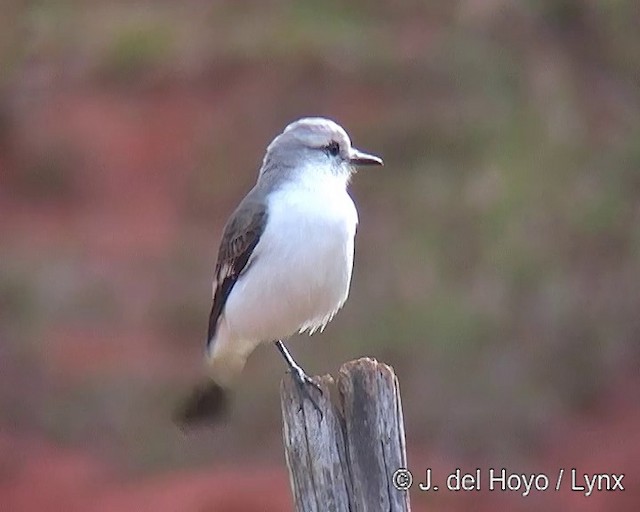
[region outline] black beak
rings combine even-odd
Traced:
[[[354,148],[351,148],[349,156],[349,162],[354,165],[374,165],[383,166],[383,160],[379,157],[362,152]]]

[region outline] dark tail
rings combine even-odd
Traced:
[[[201,425],[202,426],[214,424],[225,415],[229,408],[229,391],[213,381],[209,381],[204,384],[196,387],[185,401],[174,413],[174,421],[182,428]]]

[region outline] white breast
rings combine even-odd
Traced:
[[[298,331],[308,330],[313,331],[324,326],[343,304],[348,295],[352,271],[357,214],[354,204],[347,192],[345,181],[328,180],[310,187],[306,184],[291,184],[283,187],[269,197],[267,225],[244,275],[239,278],[227,301],[224,316],[231,335],[238,338],[266,341],[284,338]]]

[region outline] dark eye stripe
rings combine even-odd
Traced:
[[[340,147],[337,141],[331,141],[326,147],[326,149],[330,155],[334,156],[338,155],[340,151]]]

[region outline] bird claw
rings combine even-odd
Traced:
[[[320,415],[321,420],[323,416],[322,411],[317,401],[309,394],[308,386],[312,386],[322,395],[323,391],[319,384],[312,380],[295,361],[286,348],[281,340],[276,340],[275,344],[278,349],[284,358],[289,368],[288,370],[296,383],[300,393],[304,395],[301,400],[298,412],[302,412],[303,408],[304,397],[308,398],[309,400]]]
[[[290,369],[290,371],[302,395],[310,401],[322,419],[323,415],[322,411],[316,399],[311,394],[307,386],[311,386],[317,390],[323,396],[323,391],[320,385],[305,373],[300,367]],[[300,413],[303,409],[303,401],[302,399],[298,410]]]

